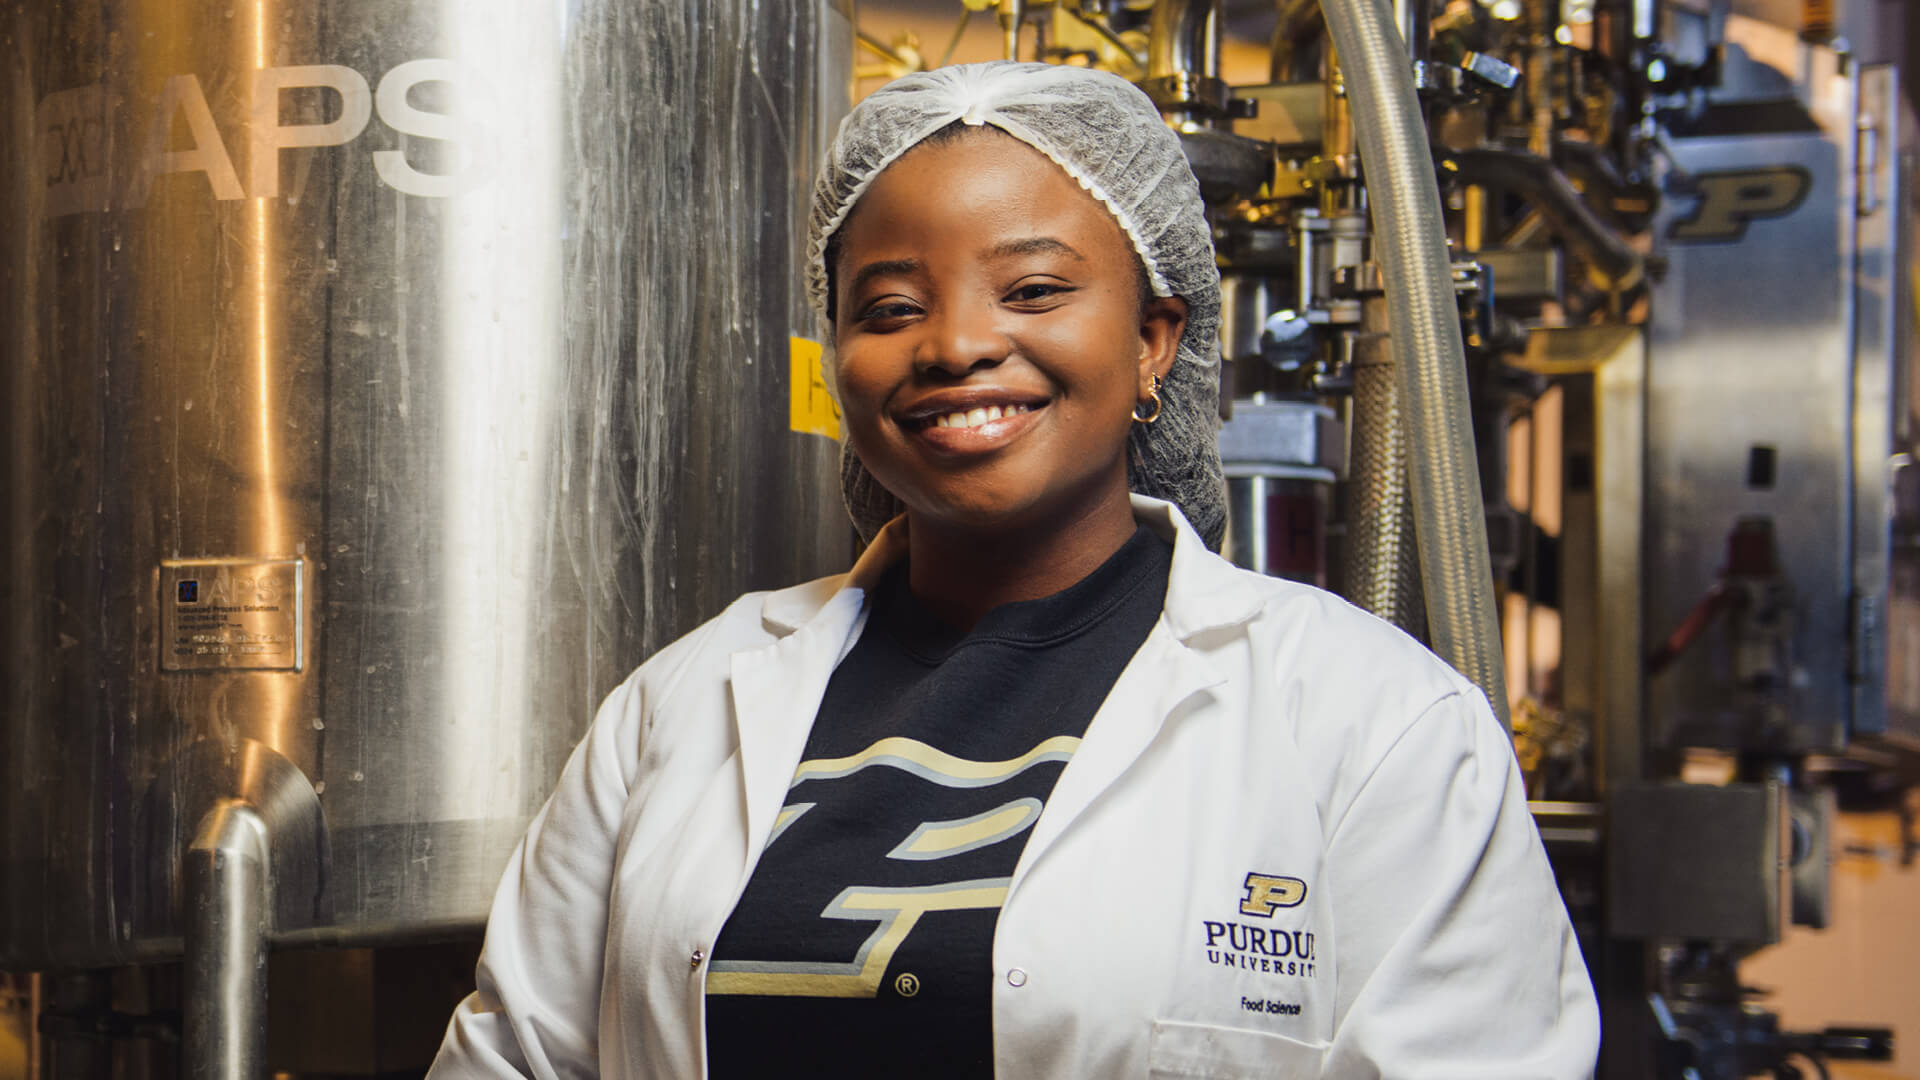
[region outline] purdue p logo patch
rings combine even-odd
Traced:
[[[1246,894],[1240,905],[1240,911],[1247,915],[1270,918],[1276,908],[1299,906],[1307,894],[1307,884],[1299,878],[1266,875],[1250,872],[1246,877],[1244,885]]]

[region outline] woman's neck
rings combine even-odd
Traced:
[[[955,529],[908,516],[909,582],[914,596],[934,615],[952,627],[968,631],[985,613],[1003,604],[1046,597],[1075,585],[1098,568],[1132,536],[1136,528],[1129,503],[1124,497],[1104,499],[1063,524],[1055,522],[1044,528],[991,532]]]

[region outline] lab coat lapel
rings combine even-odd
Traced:
[[[1106,790],[1115,784],[1152,743],[1170,718],[1204,700],[1204,691],[1225,681],[1201,654],[1176,639],[1163,619],[1124,670],[1090,723],[1083,741],[1058,780],[1033,831],[1015,873],[1011,889],[1016,890],[1029,868]]]
[[[770,632],[783,635],[769,645],[734,653],[730,658],[731,689],[746,811],[746,863],[749,873],[766,841],[799,762],[832,672],[850,647],[867,595],[887,567],[905,551],[903,522],[885,527],[838,587],[823,599],[806,586],[771,594],[763,605],[763,621]]]
[[[1191,642],[1202,634],[1246,622],[1259,606],[1255,591],[1246,589],[1239,570],[1209,551],[1172,504],[1136,494],[1131,500],[1135,519],[1175,544],[1163,616],[1122,673],[1091,722],[1079,749],[1062,773],[1030,837],[1011,884],[1015,892],[1031,864],[1143,755],[1170,719],[1204,701],[1204,692],[1226,680]]]
[[[843,631],[838,639],[818,621],[764,648],[735,653],[731,658],[731,680],[746,812],[748,864],[764,844],[799,761],[844,636],[853,621],[849,618],[829,620]]]

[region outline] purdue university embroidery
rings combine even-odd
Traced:
[[[1294,913],[1283,919],[1275,919],[1277,912],[1298,908],[1305,900],[1309,889],[1303,878],[1248,872],[1243,881],[1237,914],[1272,921],[1255,925],[1226,919],[1201,921],[1201,934],[1207,963],[1264,975],[1313,978],[1317,975],[1316,935],[1303,920],[1305,913]],[[1281,1002],[1271,1012],[1293,1015],[1295,1006]],[[1267,1011],[1264,997],[1259,1011]]]

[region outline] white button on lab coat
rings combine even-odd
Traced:
[[[1476,688],[1403,635],[1324,592],[1242,571],[1209,552],[1170,505],[1136,496],[1135,516],[1176,543],[1164,613],[1095,716],[1027,840],[997,923],[992,994],[995,1075],[1003,1078],[1124,1076],[1577,1078],[1592,1075],[1599,1021],[1590,984],[1531,818],[1508,742]],[[847,575],[747,598],[651,659],[609,697],[511,862],[494,902],[475,992],[454,1015],[431,1077],[684,1078],[704,1076],[704,962],[773,827],[831,672],[860,633],[866,590],[905,547],[896,521]]]

